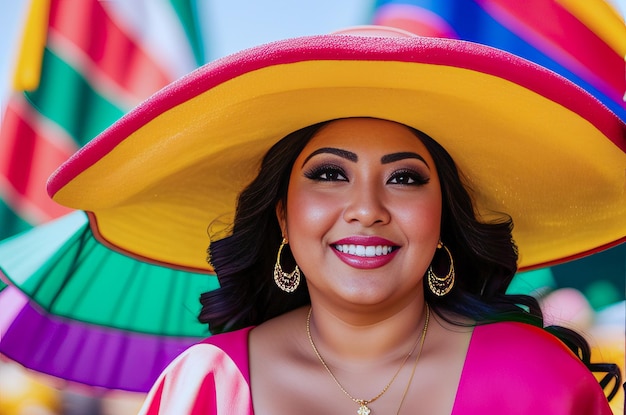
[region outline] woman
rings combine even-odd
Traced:
[[[172,414],[408,413],[447,414],[495,413],[610,414],[610,407],[591,370],[610,371],[619,385],[620,375],[613,367],[591,364],[585,339],[564,328],[542,329],[541,311],[533,298],[504,294],[518,266],[526,268],[563,260],[624,240],[624,124],[587,94],[553,74],[502,52],[458,41],[417,38],[382,28],[384,36],[335,35],[289,40],[242,52],[196,72],[140,107],[85,148],[51,179],[50,192],[57,201],[89,211],[102,239],[135,255],[186,268],[201,268],[195,251],[197,222],[211,223],[210,261],[222,288],[202,295],[202,319],[216,335],[182,353],[158,379],[141,412]],[[105,174],[111,189],[89,190]],[[233,224],[221,216],[231,211],[239,193]],[[256,160],[265,153],[260,169],[255,173]]]
[[[295,413],[309,399],[305,413],[368,413],[401,413],[467,413],[494,407],[501,413],[516,413],[522,400],[529,409],[546,410],[564,405],[581,413],[598,413],[603,397],[596,382],[584,366],[550,339],[528,326],[501,323],[479,329],[480,334],[472,340],[472,330],[461,327],[496,319],[540,320],[537,304],[529,298],[503,296],[503,291],[515,272],[517,256],[508,220],[485,225],[473,219],[472,205],[458,178],[454,163],[440,146],[424,134],[393,122],[371,119],[345,119],[306,128],[279,142],[269,153],[258,177],[242,194],[232,236],[212,243],[213,262],[224,288],[204,295],[204,321],[219,331],[260,324],[249,332],[250,360],[251,381],[252,399],[257,414]],[[274,248],[287,239],[301,275],[306,275],[307,290],[297,289],[291,296],[304,307],[291,310],[298,304],[286,304],[271,279],[274,254],[261,253],[241,271],[232,270],[245,262],[228,256],[240,252],[249,234],[255,236],[254,246]],[[467,356],[471,339],[475,347],[485,335],[499,340],[482,346],[479,357]],[[443,273],[430,269],[439,240]],[[487,379],[468,374],[468,366],[475,358]],[[269,188],[265,174],[279,174],[278,195]],[[499,388],[490,383],[503,372],[516,374]],[[287,279],[275,282],[288,292],[295,284]],[[428,305],[440,317],[427,323]],[[525,314],[515,305],[521,303],[533,310],[533,315]],[[532,394],[524,397],[519,388],[532,384]],[[477,394],[489,403],[466,402]],[[275,195],[273,199],[258,200],[258,193]],[[576,385],[562,380],[570,376],[580,382]],[[258,220],[275,213],[279,220]],[[489,366],[503,347],[506,351]],[[276,261],[281,268],[287,254]],[[299,145],[289,152],[290,141]],[[245,289],[256,291],[246,298]],[[235,297],[240,301],[229,303],[226,299]],[[559,367],[551,374],[547,367]],[[281,159],[282,165],[268,161]],[[268,203],[265,211],[258,205]]]

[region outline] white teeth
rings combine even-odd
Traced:
[[[392,247],[379,245],[375,246],[370,246],[347,244],[341,245],[335,245],[335,247],[338,251],[352,255],[364,257],[370,257],[386,255],[392,251]]]

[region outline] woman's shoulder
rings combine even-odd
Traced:
[[[550,409],[544,413],[559,414],[611,414],[602,389],[593,375],[574,353],[560,340],[542,328],[518,322],[502,322],[477,326],[474,331],[467,354],[466,360],[459,386],[459,396],[465,405],[480,405],[485,396],[474,391],[483,389],[492,403],[505,413],[528,413],[532,409],[543,410]],[[519,412],[524,406],[528,410]]]
[[[467,360],[474,359],[484,362],[491,362],[491,366],[501,370],[505,368],[520,376],[524,374],[531,376],[539,375],[545,379],[557,378],[562,379],[574,374],[590,375],[589,370],[571,350],[557,337],[540,327],[518,322],[501,322],[477,326],[472,337],[468,352]]]
[[[216,372],[232,366],[247,380],[249,379],[248,350],[248,336],[252,326],[238,330],[212,335],[199,342],[192,345],[182,352],[170,365],[169,370],[183,370],[186,368],[195,373],[200,373],[197,369],[202,366],[204,374],[213,374]]]
[[[204,349],[206,345],[214,346],[228,353],[240,352],[245,350],[247,355],[248,340],[249,332],[255,327],[252,326],[233,331],[216,334],[206,338],[200,342],[193,345],[189,349]]]
[[[189,347],[176,357],[161,374],[153,386],[140,413],[142,415],[185,413],[198,413],[215,414],[228,413],[231,408],[240,408],[235,413],[250,413],[251,403],[249,388],[249,376],[247,342],[248,333],[251,328],[211,336]]]
[[[227,356],[234,362],[243,362],[247,361],[248,351],[248,335],[252,327],[248,327],[240,330],[212,335],[204,339],[189,346],[178,355],[170,364],[170,366],[193,365],[195,361],[200,360],[206,363],[222,359]]]
[[[510,355],[514,353],[520,353],[525,356],[534,355],[538,358],[542,358],[550,354],[556,354],[568,358],[576,358],[569,348],[561,341],[556,337],[544,329],[533,325],[517,322],[499,322],[488,324],[480,325],[475,328],[471,346],[478,348],[477,352],[499,353],[500,354]]]

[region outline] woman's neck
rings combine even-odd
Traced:
[[[379,309],[375,306],[359,307],[359,309],[349,309],[332,307],[312,299],[312,305],[310,321],[310,335],[319,351],[327,361],[349,366],[356,365],[362,366],[368,362],[388,363],[403,359],[415,343],[421,334],[425,323],[425,304],[422,298],[416,298],[412,301],[395,307]]]

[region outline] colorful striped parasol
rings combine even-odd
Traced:
[[[218,287],[215,275],[180,271],[139,261],[114,251],[98,242],[91,233],[86,215],[78,211],[4,241],[0,246],[1,278],[10,285],[2,284],[0,294],[0,353],[36,371],[91,386],[141,392],[146,391],[164,367],[187,346],[210,334],[208,328],[195,320],[199,310],[198,294]]]

